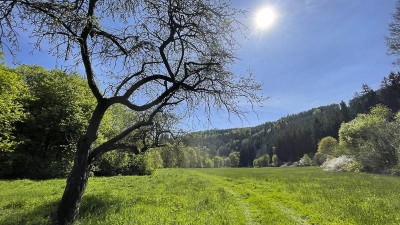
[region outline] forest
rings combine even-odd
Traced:
[[[379,90],[372,90],[368,85],[364,84],[361,91],[355,93],[353,98],[347,104],[343,101],[338,104],[333,104],[312,109],[296,114],[284,117],[274,122],[270,122],[254,127],[224,130],[213,130],[202,132],[191,133],[184,137],[183,141],[186,145],[199,147],[204,146],[210,149],[210,154],[215,155],[228,156],[230,152],[235,151],[240,153],[240,166],[245,167],[253,166],[254,159],[266,154],[270,158],[276,154],[282,164],[287,162],[292,163],[299,160],[304,154],[308,154],[312,157],[317,151],[319,142],[325,137],[339,138],[339,129],[343,123],[350,122],[360,114],[364,114],[369,113],[370,109],[378,105],[384,105],[393,112],[397,112],[400,108],[400,74],[393,72],[383,79]]]

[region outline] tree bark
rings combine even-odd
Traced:
[[[85,135],[81,137],[77,144],[77,152],[73,167],[67,179],[67,183],[61,200],[58,206],[57,213],[56,224],[60,225],[71,224],[78,218],[81,202],[88,180],[92,161],[89,156],[92,144],[94,143],[97,138],[97,132],[104,114],[107,109],[108,105],[103,102],[99,102],[94,111]]]
[[[78,147],[78,151],[77,156],[75,160],[74,165],[67,179],[67,183],[60,203],[59,204],[57,212],[56,224],[60,225],[71,224],[78,218],[81,202],[88,180],[90,169],[90,165],[88,161],[88,155],[90,144],[88,144],[84,137],[83,139],[79,141]]]

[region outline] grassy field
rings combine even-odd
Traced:
[[[139,177],[133,176],[127,177],[91,178],[85,195],[80,218],[77,224],[216,224],[357,224],[400,224],[400,178],[366,174],[324,172],[317,168],[242,168],[236,169],[223,168],[219,169],[167,169],[159,170],[153,176]],[[43,181],[18,180],[14,181],[0,181],[0,224],[49,224],[65,184],[63,179]]]

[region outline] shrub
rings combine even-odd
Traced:
[[[340,144],[349,154],[354,156],[362,165],[364,170],[368,172],[385,172],[399,164],[400,136],[400,122],[393,119],[393,115],[387,107],[380,105],[373,108],[372,108],[369,114],[360,114],[353,120],[347,123],[343,123],[339,131]]]
[[[228,157],[229,157],[231,167],[238,167],[239,165],[240,153],[238,152],[231,152]]]
[[[360,164],[356,162],[354,158],[349,156],[343,155],[342,156],[335,158],[330,159],[323,163],[321,167],[323,170],[330,171],[355,171],[355,168],[357,168],[361,165]]]
[[[162,168],[162,160],[161,156],[159,152],[155,150],[151,150],[144,153],[139,154],[135,155],[135,157],[133,161],[134,162],[130,164],[130,167],[129,174],[140,175],[151,175],[157,169]]]
[[[272,157],[272,165],[277,167],[278,165],[279,167],[279,159],[277,155],[275,153]]]
[[[327,155],[333,155],[338,145],[338,143],[336,139],[330,136],[323,138],[318,144],[318,153],[324,154]]]
[[[391,169],[389,171],[391,175],[400,176],[400,164]]]
[[[229,157],[224,157],[223,160],[223,166],[226,167],[231,167],[231,163]]]
[[[204,164],[203,164],[205,168],[213,168],[214,167],[214,163],[213,160],[209,159],[211,158],[206,157],[205,159],[204,157]]]
[[[125,175],[129,174],[130,168],[129,168],[131,163],[133,162],[134,158],[133,154],[130,154],[126,152],[121,152],[113,151],[102,155],[99,161],[95,163],[94,167],[92,169],[95,176],[106,176]]]
[[[262,155],[262,156],[258,158],[253,161],[253,166],[256,167],[267,167],[269,164],[269,156],[266,154]]]
[[[214,156],[216,157],[213,157],[214,166],[215,168],[219,168],[223,166],[223,158],[219,156]]]
[[[327,160],[327,156],[319,152],[318,152],[314,155],[313,160],[313,164],[316,165],[320,166],[321,165]]]
[[[299,160],[298,165],[299,166],[311,166],[313,162],[311,158],[310,158],[308,154],[304,154],[304,156]]]

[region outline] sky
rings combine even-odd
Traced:
[[[392,63],[394,60],[393,56],[388,56],[384,39],[388,34],[388,25],[392,20],[396,0],[258,0],[248,1],[236,0],[232,2],[235,7],[249,10],[249,17],[244,21],[250,29],[250,33],[238,53],[240,61],[233,67],[234,71],[244,72],[250,68],[256,80],[263,83],[262,95],[270,97],[262,106],[255,109],[256,113],[247,114],[247,120],[242,121],[233,117],[231,123],[227,123],[217,116],[212,121],[212,128],[221,128],[254,126],[270,121],[274,121],[286,115],[298,113],[315,107],[337,103],[343,100],[347,103],[361,87],[365,83],[369,85],[374,89],[378,88],[383,77],[388,75],[390,71],[396,70]],[[264,31],[257,31],[254,27],[254,15],[261,8],[267,6],[273,7],[278,15],[273,25]],[[221,114],[224,119],[228,116]]]
[[[188,121],[185,129],[195,130],[214,129],[220,129],[255,126],[270,121],[274,121],[284,116],[301,112],[309,109],[342,101],[348,102],[364,83],[368,84],[374,89],[379,88],[381,80],[396,68],[392,64],[395,58],[387,55],[387,48],[383,38],[388,35],[387,25],[391,22],[395,7],[395,0],[251,0],[231,0],[233,6],[248,11],[247,16],[239,18],[249,28],[245,38],[239,37],[240,48],[237,53],[239,60],[233,65],[232,70],[241,74],[251,71],[256,81],[263,84],[261,93],[268,98],[261,107],[256,107],[247,114],[244,120],[224,112],[213,112],[210,124],[200,111],[198,117],[201,121]],[[17,55],[17,59],[24,64],[37,64],[50,69],[63,63],[57,62],[53,56],[36,52],[30,54],[28,50],[32,49],[25,43],[21,43],[21,50]],[[275,22],[267,29],[261,31],[254,26],[254,15],[265,6],[273,7],[277,15]],[[12,60],[6,53],[6,63],[11,66]],[[251,107],[243,103],[244,108]]]

